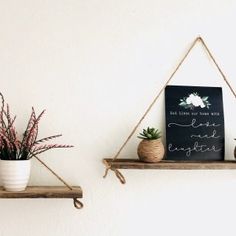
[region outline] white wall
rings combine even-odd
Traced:
[[[31,236],[51,235],[66,236],[77,235],[84,236],[163,235],[179,235],[183,236],[196,235],[235,235],[236,187],[236,171],[123,171],[128,183],[124,186],[119,183],[111,172],[105,181],[102,177],[104,169],[101,160],[114,154],[142,114],[196,36],[201,35],[205,40],[231,83],[236,87],[235,57],[236,53],[236,33],[235,29],[236,13],[236,2],[232,0],[171,0],[128,0],[124,1],[106,0],[69,1],[63,0],[39,1],[21,0],[0,0],[0,89],[10,104],[13,112],[18,114],[17,123],[19,130],[23,130],[33,104],[39,113],[44,107],[48,110],[41,124],[41,136],[63,132],[64,136],[57,142],[72,144],[76,146],[73,150],[53,151],[42,156],[43,160],[73,185],[81,185],[84,190],[84,209],[79,211],[74,208],[71,200],[0,200],[0,236]],[[182,84],[220,86],[224,86],[224,103],[225,107],[227,158],[232,158],[236,128],[235,123],[235,99],[223,82],[201,46],[197,46],[174,79],[172,84]],[[38,164],[34,162],[31,184],[61,184]],[[163,128],[163,95],[140,128],[151,125]],[[134,137],[122,155],[135,158],[137,139]]]

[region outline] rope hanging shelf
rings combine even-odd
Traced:
[[[82,189],[77,186],[71,188],[73,189],[68,190],[67,187],[62,186],[28,186],[25,191],[17,192],[9,192],[2,189],[4,188],[0,188],[0,198],[4,199],[8,199],[8,198],[12,199],[25,198],[48,198],[57,199],[59,198],[66,199],[70,198],[74,200],[74,206],[79,209],[82,208],[82,204],[78,199],[78,198],[82,198]]]
[[[30,198],[42,198],[61,199],[73,199],[74,207],[78,209],[84,208],[83,207],[83,203],[78,199],[83,197],[82,187],[78,186],[71,186],[61,177],[46,164],[40,159],[35,155],[34,154],[34,158],[39,162],[50,172],[61,182],[62,182],[64,186],[28,186],[25,191],[17,192],[13,192],[5,191],[1,186],[0,189],[0,198],[3,199],[9,199]]]
[[[203,169],[236,169],[236,162],[234,161],[177,161],[166,161],[164,160],[160,162],[156,163],[145,163],[138,160],[132,159],[122,159],[118,158],[125,147],[133,136],[137,129],[148,114],[162,93],[166,87],[170,82],[176,73],[190,53],[191,51],[198,42],[201,43],[207,54],[214,63],[222,78],[236,99],[236,94],[233,88],[230,84],[225,75],[219,66],[208,47],[204,41],[201,37],[197,37],[191,45],[172,73],[169,78],[158,93],[152,102],[148,107],[141,118],[137,123],[129,135],[116,153],[113,158],[107,158],[103,159],[103,163],[105,166],[105,173],[103,177],[105,178],[110,170],[113,171],[122,184],[125,184],[126,182],[125,178],[119,170],[120,169],[177,169],[181,170],[182,169],[186,170]]]

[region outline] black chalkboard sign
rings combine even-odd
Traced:
[[[222,88],[216,87],[179,86],[167,86],[165,90],[166,127],[166,146],[167,152],[166,160],[187,160],[202,161],[206,160],[211,161],[215,161],[224,160],[224,118],[223,109]]]

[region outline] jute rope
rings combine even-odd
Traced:
[[[236,99],[236,94],[226,77],[223,72],[220,68],[218,64],[212,54],[202,38],[200,36],[199,39],[205,48],[207,52],[216,66],[218,70],[222,76],[224,80],[234,96]]]
[[[70,190],[73,190],[72,186],[71,186],[61,177],[54,171],[44,162],[39,158],[35,155],[31,155],[39,162],[49,171],[61,182]],[[74,206],[78,209],[84,208],[83,207],[82,201],[81,203],[77,198],[76,198],[73,199],[74,202]]]
[[[151,103],[148,107],[144,114],[135,126],[125,141],[114,156],[112,160],[112,162],[116,160],[124,148],[130,140],[140,125],[152,108],[166,87],[170,82],[189,54],[194,47],[197,43],[197,42],[201,42],[206,51],[214,63],[219,72],[226,83],[230,90],[233,94],[236,99],[236,94],[226,77],[221,69],[207,46],[204,41],[201,37],[197,37],[191,45],[185,54],[176,67],[172,73],[169,78],[161,89],[157,94],[153,101]],[[105,178],[110,170],[114,171],[117,177],[123,185],[124,184],[126,183],[124,176],[121,173],[121,172],[116,169],[110,164],[110,165],[106,163],[105,166],[106,168],[105,173],[103,177]]]
[[[109,170],[112,170],[115,174],[118,179],[119,179],[122,184],[125,184],[126,182],[125,178],[122,174],[118,169],[114,168],[111,166],[106,162],[104,162],[105,167],[106,165],[105,173],[103,177],[105,178],[107,175]]]
[[[38,161],[48,170],[61,182],[70,190],[73,190],[73,188],[64,180],[54,171],[44,162],[35,155],[33,155],[36,159]]]

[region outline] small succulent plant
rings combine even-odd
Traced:
[[[138,136],[138,138],[148,140],[152,140],[159,139],[161,136],[161,132],[157,130],[159,129],[157,129],[148,127],[147,129],[143,129],[143,132],[139,134],[141,136]]]

